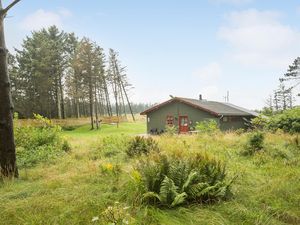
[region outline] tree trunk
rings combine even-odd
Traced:
[[[93,110],[94,109],[93,104],[93,90],[92,79],[92,75],[90,71],[89,76],[89,97],[90,113],[91,123],[91,127],[92,131],[94,129],[94,125]]]
[[[99,129],[99,125],[98,112],[98,105],[97,90],[98,87],[97,86],[97,81],[95,81],[95,85],[94,89],[95,87],[94,91],[95,89],[94,93],[95,97],[94,95],[95,99],[95,108],[94,106],[95,110],[95,120],[97,121],[95,121],[97,131]]]
[[[105,98],[107,110],[109,116],[112,116],[112,109],[111,105],[108,91],[107,84],[105,80],[105,77],[103,81],[104,91]]]
[[[76,112],[76,117],[79,118],[80,118],[80,110],[79,103],[78,90],[78,86],[77,77],[75,80],[75,98]]]
[[[57,117],[58,119],[62,119],[61,103],[60,91],[59,88],[58,79],[56,79],[56,97],[57,113]]]
[[[7,58],[7,51],[5,43],[4,30],[4,20],[5,14],[1,13],[3,11],[2,6],[1,0],[0,1],[0,107],[0,168],[0,176],[11,177],[18,177],[18,172],[16,164],[16,155],[14,138],[13,125],[13,106],[11,96],[10,86],[11,86],[8,73]]]
[[[66,117],[65,107],[64,100],[64,91],[63,89],[62,78],[60,74],[59,79],[59,85],[60,93],[61,103],[60,101],[61,107],[61,115],[62,119],[65,119]]]

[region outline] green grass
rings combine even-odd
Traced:
[[[123,154],[118,152],[116,156],[104,156],[103,138],[112,135],[116,136],[115,141],[132,135],[145,133],[145,123],[122,123],[119,128],[111,125],[103,125],[100,131],[90,131],[88,126],[80,127],[72,131],[65,131],[62,135],[71,142],[72,150],[54,163],[41,164],[33,168],[20,170],[20,179],[12,181],[4,181],[0,186],[0,224],[108,224],[102,221],[101,215],[108,206],[119,207],[130,206],[128,213],[134,218],[135,224],[245,224],[276,224],[300,224],[300,149],[295,146],[292,141],[294,137],[282,134],[267,134],[263,151],[253,156],[242,156],[240,152],[247,140],[247,135],[239,135],[232,133],[226,133],[215,135],[160,137],[155,137],[163,151],[170,152],[186,151],[195,152],[202,151],[213,155],[226,162],[229,178],[238,173],[238,177],[233,186],[234,198],[228,201],[209,205],[195,205],[168,210],[142,206],[131,200],[135,198],[130,182],[135,159],[129,159]],[[103,167],[113,167],[118,164],[121,168],[120,174],[107,173],[101,172]],[[99,217],[98,221],[92,223],[92,217]],[[116,145],[122,150],[122,146]]]
[[[130,123],[132,122],[120,123],[118,127],[116,124],[112,125],[108,124],[101,124],[100,128],[97,130],[98,129],[91,130],[91,126],[90,125],[86,125],[78,127],[71,131],[66,131],[64,132],[66,136],[73,137],[80,137],[80,138],[88,136],[93,137],[101,135],[102,136],[107,135],[120,134],[133,135],[138,134],[142,134],[146,133],[146,129],[145,122],[138,121],[140,122]]]

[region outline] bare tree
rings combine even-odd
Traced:
[[[4,30],[4,19],[9,10],[16,4],[21,0],[15,0],[9,5],[5,8],[2,7],[2,1],[0,0],[0,107],[0,168],[0,175],[7,177],[18,177],[18,172],[16,164],[16,156],[14,136],[13,127],[13,107],[11,95],[11,84],[9,78],[7,61],[8,51],[6,48]]]

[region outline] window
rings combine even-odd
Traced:
[[[166,124],[169,126],[173,126],[174,122],[174,117],[169,115],[168,115],[166,119]]]
[[[232,116],[231,117],[227,116],[226,117],[224,116],[222,120],[224,121],[222,122],[234,122],[242,120],[241,119],[240,117]]]
[[[188,118],[186,117],[181,118],[181,119],[180,123],[181,121],[181,126],[188,126]]]

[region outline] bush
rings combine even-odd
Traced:
[[[89,156],[91,160],[96,160],[102,158],[103,156],[107,158],[119,159],[123,158],[127,149],[128,143],[130,139],[128,136],[124,135],[109,135],[111,136],[107,136],[100,139],[99,142],[95,143],[95,145]]]
[[[15,129],[15,137],[17,157],[17,163],[19,168],[27,167],[31,167],[35,165],[40,162],[46,162],[50,160],[55,158],[60,155],[64,152],[70,151],[70,147],[67,141],[63,140],[60,135],[61,129],[59,126],[53,126],[49,120],[38,115],[36,115],[35,118],[44,124],[42,127],[38,127],[26,126],[27,127],[17,126]]]
[[[244,155],[253,155],[254,153],[263,149],[264,138],[264,134],[261,132],[255,132],[251,134],[250,135],[248,138],[247,145],[246,143],[245,150],[241,153]]]
[[[263,115],[259,115],[259,116],[252,119],[250,125],[251,128],[256,129],[262,129],[266,128],[267,124],[268,124],[269,118]]]
[[[130,141],[126,151],[127,155],[130,157],[140,156],[140,155],[144,154],[146,155],[153,151],[155,152],[159,152],[159,149],[158,144],[153,138],[149,137],[147,138],[139,136],[137,136]]]
[[[108,206],[104,212],[103,210],[101,217],[102,221],[106,224],[117,225],[131,224],[135,224],[135,220],[134,219],[129,213],[129,211],[130,207],[125,205],[125,206],[120,204],[119,202],[115,202],[113,206]],[[99,217],[94,217],[92,221],[93,222],[99,220]]]
[[[286,110],[279,114],[277,114],[269,118],[269,120],[266,125],[266,128],[272,131],[276,131],[279,129],[283,130],[284,132],[291,133],[299,133],[300,131],[300,107],[298,107],[288,110]]]
[[[171,125],[167,125],[165,128],[165,134],[169,136],[172,136],[178,134],[178,127],[174,125],[170,126]]]
[[[178,154],[170,156],[158,154],[141,159],[138,164],[136,170],[140,175],[134,177],[137,177],[136,181],[140,184],[139,189],[142,195],[142,200],[147,203],[170,208],[183,204],[196,203],[209,203],[229,198],[231,195],[230,187],[233,180],[229,181],[226,180],[226,173],[225,166],[220,161],[198,153],[194,155],[179,156]]]
[[[77,127],[78,126],[67,125],[63,125],[62,128],[63,131],[72,131],[76,129]]]
[[[296,108],[286,110],[281,112],[277,112],[277,114],[267,117],[263,115],[261,115],[253,119],[252,118],[251,124],[252,128],[259,129],[264,129],[269,131],[276,132],[279,130],[284,132],[293,134],[294,133],[299,133],[300,131],[300,107],[294,107]]]
[[[234,131],[235,133],[236,134],[240,136],[241,135],[246,132],[245,129],[241,128],[238,129]]]
[[[203,121],[199,122],[196,122],[196,130],[203,133],[211,133],[219,131],[219,129],[217,121],[216,121],[212,119]]]

